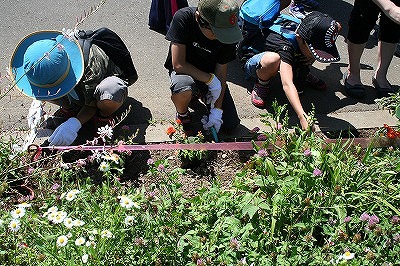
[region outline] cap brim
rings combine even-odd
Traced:
[[[238,25],[236,24],[235,26],[228,28],[217,28],[212,25],[210,25],[213,32],[216,36],[217,39],[222,43],[228,44],[232,44],[237,43],[243,39],[241,31]]]
[[[340,60],[340,56],[336,46],[331,46],[333,47],[327,48],[325,46],[324,50],[318,48],[313,46],[312,44],[308,44],[310,50],[316,60],[320,62],[327,63],[336,62]]]
[[[24,38],[16,47],[10,62],[11,75],[17,89],[29,97],[39,100],[50,100],[62,97],[69,93],[75,86],[83,76],[84,64],[83,54],[78,42],[75,40],[70,40],[64,37],[60,31],[41,31],[32,33]],[[24,55],[28,47],[35,42],[44,39],[56,39],[64,48],[69,57],[70,61],[71,67],[67,76],[61,83],[54,87],[42,88],[34,85],[30,83],[25,73],[23,62],[24,60]]]

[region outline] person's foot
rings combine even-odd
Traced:
[[[354,98],[359,99],[363,98],[365,95],[365,87],[360,83],[351,83],[349,82],[348,71],[346,71],[343,75],[343,81],[345,92],[350,96]]]
[[[254,85],[251,96],[251,101],[253,105],[259,108],[263,108],[265,105],[265,100],[267,96],[269,88],[267,87],[269,86],[262,85],[258,82]]]
[[[181,125],[186,136],[194,136],[194,131],[192,126],[192,122],[191,115],[189,111],[188,111],[184,114],[176,113],[176,122]]]
[[[304,19],[307,14],[305,10],[303,5],[292,2],[289,7],[289,13],[298,19],[302,20],[303,19]]]
[[[378,80],[374,77],[372,77],[372,84],[377,91],[379,97],[386,97],[390,96],[390,93],[395,93],[395,91],[388,81],[386,79],[385,82],[378,82]]]
[[[311,73],[309,73],[306,78],[305,80],[305,84],[306,86],[311,88],[315,90],[323,91],[327,90],[327,84],[321,79]]]

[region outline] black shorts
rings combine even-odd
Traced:
[[[379,16],[381,13],[379,25],[380,27],[378,38],[381,41],[389,43],[395,43],[399,42],[400,38],[400,25],[395,23],[383,13],[377,5],[370,0],[355,0],[354,6],[352,11],[350,15],[349,24],[349,29],[347,39],[353,43],[358,44],[362,44],[367,42],[369,37],[370,33],[374,27]],[[400,4],[400,0],[390,0],[399,7]]]

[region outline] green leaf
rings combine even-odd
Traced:
[[[242,217],[244,217],[247,213],[248,215],[251,220],[254,215],[259,209],[259,208],[260,207],[256,206],[250,204],[245,205],[242,209]]]

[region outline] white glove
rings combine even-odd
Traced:
[[[58,126],[53,133],[49,138],[49,145],[53,146],[67,146],[73,143],[77,136],[77,133],[81,127],[81,123],[80,122],[77,118],[73,117],[71,117],[65,122]]]
[[[214,108],[215,103],[219,97],[221,93],[222,87],[221,88],[221,83],[217,77],[213,74],[211,74],[212,76],[210,80],[207,84],[209,89],[206,95],[206,104],[210,104],[212,109],[213,108]]]
[[[44,105],[41,101],[37,100],[33,100],[29,109],[27,117],[27,120],[29,128],[31,129],[35,128],[40,124],[41,120],[45,113],[43,109],[43,105]]]
[[[212,108],[208,117],[204,115],[201,121],[203,124],[203,128],[207,130],[213,126],[218,133],[220,129],[223,122],[222,120],[222,116],[223,110],[218,108]]]

